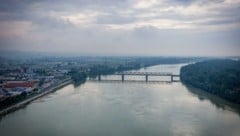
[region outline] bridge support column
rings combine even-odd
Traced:
[[[146,74],[146,82],[148,82],[148,74]]]
[[[124,81],[124,74],[122,74],[122,81]]]
[[[171,82],[175,81],[173,79],[173,75],[171,75]]]
[[[101,81],[101,74],[98,74],[98,81]]]

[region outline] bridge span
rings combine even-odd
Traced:
[[[145,76],[145,81],[148,82],[149,80],[149,78],[147,77],[152,76],[166,76],[171,77],[171,82],[180,81],[178,80],[174,80],[174,77],[180,77],[180,75],[172,74],[174,73],[162,72],[118,72],[111,74],[108,76],[115,75],[119,75],[121,76],[121,80],[123,81],[125,80],[124,77],[127,76]],[[103,80],[101,78],[101,74],[98,75],[98,79],[99,81]]]

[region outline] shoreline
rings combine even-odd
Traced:
[[[182,82],[183,85],[193,94],[197,96],[199,97],[197,98],[203,98],[203,100],[208,100],[213,104],[219,108],[227,108],[232,111],[236,111],[240,113],[240,104],[232,102],[233,101],[228,101],[228,100],[221,97],[217,95],[211,93],[200,88],[198,88],[196,87]]]
[[[67,79],[63,81],[62,82],[55,86],[48,87],[40,90],[44,91],[43,92],[37,95],[23,101],[17,103],[0,111],[0,117],[1,117],[17,110],[27,105],[33,101],[50,93],[52,93],[56,91],[56,90],[61,88],[72,83],[72,80],[71,79]]]

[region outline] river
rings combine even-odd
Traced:
[[[62,88],[55,92],[35,101],[23,108],[1,118],[0,123],[0,135],[3,136],[82,136],[145,136],[192,136],[224,136],[228,135],[235,136],[239,136],[240,132],[240,117],[239,106],[227,102],[214,96],[197,89],[183,85],[180,81],[171,83],[167,82],[142,82],[138,81],[132,82],[126,81],[122,82],[114,81],[88,81],[77,88],[71,84]],[[138,71],[165,72],[172,72],[179,75],[179,70],[182,64],[172,65],[159,65],[137,70]],[[129,80],[135,79],[139,79],[142,77],[124,77]],[[112,79],[112,77],[103,77],[103,79]],[[149,80],[159,80],[154,78],[149,77]],[[169,80],[165,79],[160,80]]]

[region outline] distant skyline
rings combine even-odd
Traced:
[[[0,51],[14,51],[41,52],[61,54],[88,55],[125,55],[136,56],[140,55],[149,56],[240,56],[240,0],[144,0],[0,0]]]

